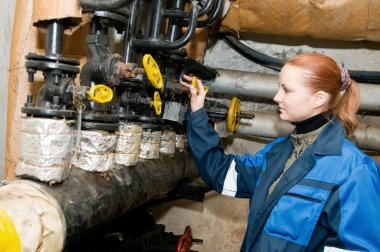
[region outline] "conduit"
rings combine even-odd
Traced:
[[[217,77],[213,80],[207,82],[210,92],[214,93],[227,94],[239,96],[249,96],[261,98],[273,99],[278,89],[278,76],[274,75],[265,74],[223,69],[216,69],[218,73]],[[360,110],[376,111],[380,111],[380,85],[358,83],[359,89],[360,89],[361,99]]]
[[[253,49],[249,47],[242,43],[236,38],[233,35],[225,34],[223,38],[228,45],[247,59],[264,66],[275,70],[280,71],[280,70],[284,64],[284,61],[267,55]],[[380,71],[369,71],[349,70],[349,75],[350,74],[351,78],[358,82],[367,83],[375,83],[380,84]]]
[[[154,199],[161,198],[183,181],[192,180],[199,176],[193,159],[188,151],[176,153],[174,157],[164,156],[154,160],[141,160],[133,167],[112,170],[106,173],[93,173],[73,167],[70,176],[67,180],[60,184],[52,186],[42,183],[20,179],[0,187],[0,208],[4,209],[11,218],[17,230],[23,246],[23,251],[37,251],[39,247],[43,251],[62,251],[63,247],[93,230],[126,213],[134,208]],[[28,250],[26,246],[34,246]]]
[[[238,134],[254,136],[268,138],[272,139],[276,138],[280,136],[285,136],[291,132],[294,128],[294,126],[288,122],[284,121],[280,119],[278,114],[271,113],[257,112],[253,112],[255,116],[253,119],[241,119],[239,127],[237,131]],[[359,148],[366,150],[380,151],[380,128],[366,122],[360,121],[358,129],[354,132],[352,141],[357,144]],[[221,136],[225,136],[228,134],[226,130],[226,122],[215,122],[215,128]]]

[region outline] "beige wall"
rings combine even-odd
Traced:
[[[13,26],[13,21],[15,5],[15,0],[2,0],[2,6],[0,9],[0,69],[0,131],[0,180],[4,179],[5,157],[6,133],[6,125],[7,111],[8,77],[11,42],[11,37]]]

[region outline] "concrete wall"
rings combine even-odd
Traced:
[[[0,52],[0,93],[0,181],[4,178],[5,158],[6,130],[7,110],[8,82],[8,76],[10,55],[10,51],[13,26],[13,22],[15,6],[16,1],[12,0],[2,0],[2,6],[0,9]]]

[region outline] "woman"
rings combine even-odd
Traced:
[[[281,119],[288,121],[295,125],[295,129],[288,137],[281,137],[271,142],[253,156],[245,153],[242,157],[231,155],[225,155],[221,146],[219,136],[208,123],[208,117],[204,107],[205,93],[202,83],[198,81],[199,91],[187,83],[182,82],[192,93],[190,104],[191,112],[187,117],[188,121],[187,139],[202,177],[206,183],[213,186],[217,192],[230,196],[250,198],[250,202],[247,228],[241,251],[328,251],[329,246],[344,249],[338,251],[380,251],[380,173],[377,164],[362,152],[346,138],[353,133],[358,124],[355,117],[359,104],[359,91],[355,82],[350,79],[347,69],[337,65],[335,61],[324,55],[313,53],[306,53],[294,57],[287,61],[279,74],[279,88],[274,100],[278,104]],[[191,77],[185,76],[184,80],[189,81]]]

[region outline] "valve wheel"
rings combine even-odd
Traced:
[[[189,251],[193,241],[192,232],[190,225],[185,228],[184,234],[179,237],[177,248],[177,252],[185,252]]]
[[[199,87],[198,89],[197,79],[194,75],[192,78],[191,85],[195,87],[197,93],[198,95]],[[205,86],[204,84],[204,88],[206,95],[208,92],[208,86]],[[190,92],[188,93],[189,97],[191,97],[191,93]]]
[[[161,113],[162,108],[162,104],[159,92],[157,91],[154,92],[153,107],[154,105],[156,115],[160,115]]]
[[[158,65],[154,59],[150,54],[145,54],[143,57],[143,65],[146,73],[149,80],[156,89],[163,89],[163,80],[161,72]]]
[[[109,87],[105,85],[101,84],[99,84],[91,87],[89,91],[88,90],[89,99],[98,103],[107,103],[111,101],[113,97],[113,90]]]
[[[227,131],[233,133],[237,132],[238,126],[239,128],[240,118],[240,100],[236,97],[234,97],[231,101],[228,112],[227,117],[227,122],[226,120],[227,126]]]

